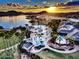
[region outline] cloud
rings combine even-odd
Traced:
[[[46,1],[41,2],[44,4],[45,4],[48,2]]]

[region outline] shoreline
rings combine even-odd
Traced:
[[[11,10],[13,11],[1,12],[0,13],[0,17],[5,16],[12,16],[25,15],[46,15],[53,16],[57,17],[55,16],[60,17],[73,18],[79,18],[79,12],[75,12],[63,13],[49,13],[45,11],[37,12],[38,13],[33,12],[29,12],[23,13],[25,12],[19,12],[15,11]]]

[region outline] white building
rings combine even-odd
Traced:
[[[44,45],[46,43],[43,41],[46,41],[50,39],[51,39],[51,29],[49,28],[45,25],[33,25],[31,29],[29,30],[33,33],[30,34],[30,37],[32,42],[35,46]]]

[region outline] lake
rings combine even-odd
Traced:
[[[14,27],[25,26],[26,23],[27,25],[27,22],[28,18],[27,20],[25,15],[20,15],[18,16],[4,16],[0,17],[0,26],[1,26],[6,29],[12,29]]]

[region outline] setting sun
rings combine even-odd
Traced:
[[[52,13],[56,11],[56,7],[49,7],[46,11],[50,13]]]

